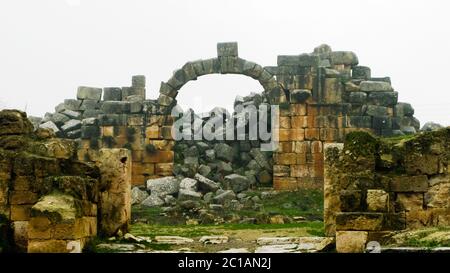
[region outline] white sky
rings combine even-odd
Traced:
[[[143,74],[147,76],[147,98],[156,99],[160,82],[168,79],[173,71],[188,61],[216,56],[216,43],[223,41],[239,41],[239,56],[262,65],[276,65],[277,55],[311,52],[315,46],[326,42],[335,50],[349,50],[357,53],[361,65],[371,66],[373,76],[390,76],[394,87],[399,93],[399,100],[412,103],[422,124],[430,120],[450,126],[450,88],[447,82],[450,59],[450,2],[445,0],[407,1],[384,1],[342,0],[338,1],[238,0],[147,0],[0,0],[0,108],[27,109],[28,114],[39,115],[54,111],[54,107],[66,98],[75,98],[77,86],[130,86],[132,75]],[[252,91],[261,91],[260,85],[252,79],[237,75],[211,75],[189,83],[180,90],[179,101],[184,108],[192,107],[199,112],[202,104],[208,111],[213,105],[230,107],[237,94],[245,95]]]

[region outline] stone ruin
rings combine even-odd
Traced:
[[[394,136],[415,133],[421,124],[413,117],[414,111],[410,104],[398,102],[398,94],[393,88],[389,77],[372,77],[370,68],[358,65],[358,57],[353,52],[333,51],[326,45],[321,45],[308,54],[278,56],[277,66],[262,66],[239,57],[237,43],[218,43],[216,58],[189,62],[176,71],[168,81],[161,83],[159,98],[152,100],[146,99],[145,76],[133,76],[131,87],[110,87],[104,88],[78,87],[77,99],[68,99],[54,108],[56,113],[47,113],[41,121],[36,120],[36,126],[53,129],[59,137],[74,139],[78,142],[78,159],[84,161],[95,161],[99,148],[128,148],[132,155],[132,185],[143,185],[149,179],[179,174],[190,177],[198,173],[216,181],[222,181],[226,175],[235,173],[246,177],[252,185],[272,186],[276,189],[321,188],[323,184],[323,143],[342,142],[347,133],[359,130],[365,130],[381,136]],[[275,123],[279,126],[271,134],[279,140],[278,149],[272,152],[261,152],[262,139],[250,139],[247,132],[242,140],[205,141],[187,140],[175,142],[172,135],[172,127],[176,119],[171,113],[177,107],[176,96],[184,84],[201,76],[212,74],[242,74],[259,81],[264,92],[236,98],[235,105],[260,107],[278,104],[280,111]],[[223,117],[225,126],[214,130],[219,133],[231,123],[241,124],[248,130],[250,125],[240,112],[229,113],[224,109],[214,109],[210,113],[202,114],[191,113],[193,119],[184,121],[192,124],[192,131],[180,133],[194,134],[198,128],[208,126],[209,120]]]
[[[372,77],[369,67],[358,65],[358,58],[353,52],[333,51],[326,45],[321,45],[308,54],[278,56],[277,66],[262,66],[238,57],[237,43],[218,43],[216,58],[189,62],[175,72],[169,80],[161,83],[158,99],[146,99],[145,76],[133,76],[131,87],[78,87],[77,99],[67,99],[43,118],[30,118],[37,130],[33,132],[23,113],[12,111],[2,111],[0,142],[0,206],[4,221],[13,225],[0,225],[4,229],[11,226],[13,235],[14,246],[31,251],[67,252],[67,244],[74,242],[82,247],[86,241],[97,234],[114,234],[127,229],[130,213],[131,195],[142,194],[130,185],[144,187],[152,193],[147,197],[158,203],[171,203],[158,194],[159,188],[167,191],[173,183],[178,196],[221,198],[226,192],[226,198],[251,187],[270,186],[277,190],[324,189],[326,234],[337,237],[337,247],[340,252],[360,251],[371,238],[381,238],[389,231],[426,225],[448,225],[448,169],[448,133],[431,133],[435,144],[431,145],[426,135],[411,139],[399,146],[387,144],[371,136],[403,136],[416,133],[420,125],[410,104],[398,101],[398,94],[393,88],[389,77]],[[171,114],[184,112],[177,104],[176,96],[184,84],[201,76],[212,74],[242,74],[259,81],[264,91],[235,99],[235,106],[253,106],[264,115],[270,116],[272,139],[279,143],[274,151],[262,150],[267,140],[251,139],[248,131],[252,124],[236,107],[232,114],[218,107],[207,113],[195,113],[189,109],[183,117]],[[246,130],[242,139],[195,140],[196,131],[211,126],[210,120],[222,119],[223,125],[212,130],[215,135],[226,136],[229,125],[239,125]],[[178,122],[191,125],[190,130],[176,131],[174,125]],[[278,105],[278,113],[260,111]],[[183,140],[174,140],[177,134],[193,137]],[[237,128],[231,126],[233,136],[239,136]],[[369,144],[362,149],[354,143],[365,145],[366,140]],[[183,185],[175,181],[173,176],[179,177]],[[420,161],[430,167],[421,168]]]
[[[412,137],[399,140],[385,139],[378,139],[365,132],[356,132],[348,135],[343,144],[327,143],[325,147],[324,221],[326,234],[330,236],[336,236],[336,248],[338,252],[365,252],[367,242],[377,242],[381,244],[388,243],[395,231],[436,226],[450,226],[450,127],[436,131],[421,133]]]
[[[120,231],[127,232],[131,211],[130,199],[131,183],[131,163],[129,150],[124,149],[99,149],[99,161],[92,163],[81,162],[76,159],[76,143],[71,140],[56,138],[53,131],[41,128],[33,132],[33,126],[24,113],[16,110],[2,110],[0,114],[0,251],[37,252],[80,252],[89,240],[98,235],[111,236]]]

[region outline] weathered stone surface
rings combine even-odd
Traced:
[[[395,177],[390,183],[390,190],[396,192],[426,192],[428,189],[428,180],[427,176],[423,175],[418,175],[420,176],[405,176]]]
[[[421,131],[433,131],[438,130],[444,128],[443,126],[437,123],[431,122],[426,122],[421,129]]]
[[[69,117],[70,118],[75,119],[79,119],[81,115],[82,114],[76,111],[69,110],[65,110],[61,112],[63,114]]]
[[[371,78],[371,70],[369,67],[365,66],[354,66],[352,69],[352,78],[357,79],[362,79],[367,80]]]
[[[217,159],[226,160],[224,161],[229,162],[233,161],[234,152],[232,147],[224,143],[219,143],[214,146],[214,148],[215,154]]]
[[[238,46],[237,42],[228,42],[226,43],[218,43],[217,46],[217,55],[220,57],[237,57],[238,55]]]
[[[349,102],[357,104],[364,104],[366,101],[367,97],[367,93],[363,92],[351,92],[349,96]]]
[[[157,196],[164,197],[165,195],[178,193],[179,187],[179,182],[175,177],[171,176],[170,177],[166,177],[147,180],[147,188],[151,193],[152,194],[156,194]]]
[[[55,134],[61,131],[59,129],[54,122],[50,121],[47,122],[43,123],[39,125],[39,128],[47,129],[51,129]]]
[[[155,236],[155,242],[159,244],[172,244],[176,245],[192,243],[195,241],[193,239],[177,236]]]
[[[227,190],[217,195],[213,198],[213,202],[217,204],[225,204],[223,203],[227,200],[232,200],[236,198],[236,194],[231,190]]]
[[[146,191],[141,190],[137,187],[133,187],[131,191],[131,205],[139,204],[143,202],[149,195]]]
[[[302,89],[295,89],[290,92],[290,102],[293,103],[303,103],[307,100],[312,96],[312,94],[310,90]]]
[[[77,99],[80,100],[86,100],[84,99],[100,101],[102,94],[102,89],[100,88],[95,88],[91,87],[79,86],[77,92]]]
[[[337,252],[342,253],[363,253],[365,252],[368,235],[368,232],[364,231],[336,231],[336,248]]]
[[[367,98],[368,103],[375,105],[386,106],[392,106],[397,104],[398,98],[398,92],[394,92],[390,91],[392,92],[370,92]]]
[[[164,204],[164,200],[157,195],[155,194],[150,194],[146,199],[141,202],[141,205],[149,207],[153,207],[160,206]]]
[[[250,185],[250,182],[248,178],[244,176],[236,174],[233,174],[225,176],[224,181],[224,185],[226,189],[232,189],[234,193],[238,193],[248,189]]]
[[[115,235],[119,230],[124,234],[128,232],[131,216],[131,154],[129,150],[125,149],[100,149],[97,162],[96,163],[100,170],[101,178],[102,190],[100,194],[100,212],[101,216],[99,228],[101,232],[109,236]]]
[[[330,53],[330,56],[333,64],[338,64],[351,65],[353,66],[358,64],[358,58],[355,53],[348,51],[334,51]]]
[[[70,120],[71,119],[67,116],[63,114],[59,113],[54,113],[51,119],[56,125],[61,126],[66,122]]]
[[[104,113],[109,114],[119,114],[130,113],[130,103],[126,101],[104,101],[101,106],[101,109]]]
[[[399,102],[394,108],[394,112],[395,116],[401,117],[404,116],[408,116],[412,117],[414,114],[414,110],[411,104],[407,103]]]
[[[80,120],[73,119],[68,121],[60,128],[65,132],[73,131],[79,129],[80,129],[82,124]]]
[[[364,92],[380,92],[393,91],[392,87],[391,87],[390,83],[378,81],[362,81],[360,84],[360,90]]]
[[[389,194],[383,190],[368,190],[366,199],[367,207],[368,211],[375,212],[387,212],[389,207]]]
[[[201,200],[202,196],[202,194],[198,192],[192,191],[194,190],[184,189],[180,189],[178,194],[178,198],[180,201],[193,200]]]
[[[358,231],[360,230],[373,231],[377,231],[383,228],[384,215],[381,213],[371,213],[349,212],[342,213],[338,213],[336,217],[336,230],[354,230]]]
[[[121,101],[122,99],[122,89],[120,88],[114,87],[110,87],[108,88],[104,88],[103,91],[103,100],[106,101]]]
[[[398,193],[397,196],[396,200],[397,210],[400,211],[404,211],[419,210],[423,209],[424,205],[424,197],[423,193]]]
[[[81,106],[82,100],[69,99],[65,99],[64,102],[64,107],[66,110],[79,111]]]
[[[215,191],[220,187],[219,183],[213,181],[207,178],[200,174],[196,174],[194,177],[198,182],[198,189],[204,192],[208,192]]]
[[[450,178],[445,176],[443,177],[439,177],[433,178],[429,180],[430,184],[430,188],[425,194],[425,202],[427,208],[450,208]]]
[[[362,195],[360,190],[342,190],[339,194],[340,206],[340,210],[344,212],[359,211],[361,210],[361,207]]]
[[[367,105],[366,115],[373,116],[388,116],[388,108],[383,106],[369,105]]]
[[[197,189],[197,187],[198,181],[194,179],[190,178],[185,178],[181,180],[181,181],[179,186],[181,190],[182,189],[193,191],[195,192]]]

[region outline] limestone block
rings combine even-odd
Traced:
[[[367,93],[363,92],[351,92],[349,95],[349,102],[351,103],[358,104],[362,104],[366,103],[367,95]]]
[[[80,129],[81,127],[81,121],[79,120],[73,119],[64,123],[64,125],[60,127],[64,132],[68,132]]]
[[[11,205],[10,210],[10,220],[13,221],[28,221],[30,218],[30,214],[32,205]]]
[[[397,210],[399,211],[403,211],[422,210],[424,207],[424,197],[423,193],[398,193],[396,198],[396,202]]]
[[[131,154],[129,150],[125,149],[101,149],[99,153],[99,158],[96,163],[100,170],[101,176],[101,181],[102,189],[100,195],[100,206],[101,216],[99,226],[101,232],[109,236],[115,235],[120,230],[124,233],[128,232],[128,227],[130,223],[131,215]]]
[[[122,101],[122,89],[117,87],[111,87],[107,88],[104,88],[103,91],[103,100],[106,101]]]
[[[397,104],[398,98],[398,92],[394,92],[390,91],[391,92],[369,92],[369,94],[367,98],[368,103],[370,104],[382,106],[393,106]]]
[[[103,103],[102,101],[101,109],[104,113],[109,114],[121,114],[130,113],[130,102],[124,101],[104,101]]]
[[[9,199],[9,203],[13,205],[33,204],[37,202],[38,198],[37,194],[33,192],[29,191],[11,191],[10,194]]]
[[[132,77],[132,87],[145,87],[146,83],[146,79],[144,75],[135,75],[133,76]]]
[[[394,177],[390,183],[390,190],[394,192],[417,192],[415,193],[426,192],[428,189],[428,179],[426,175],[420,175],[416,176],[402,176]]]
[[[306,128],[305,131],[305,139],[308,140],[320,140],[320,129],[318,128]]]
[[[393,91],[393,88],[392,88],[390,83],[381,81],[362,81],[360,84],[360,90],[364,92],[380,92]]]
[[[352,78],[355,79],[362,79],[367,80],[371,78],[371,70],[369,67],[365,66],[354,66],[352,69]]]
[[[398,117],[402,117],[405,116],[412,117],[414,114],[414,110],[411,104],[407,103],[400,102],[396,104],[394,108],[394,115]]]
[[[448,175],[447,176],[435,177],[430,179],[430,186],[429,190],[425,194],[425,202],[427,208],[450,208],[450,179]]]
[[[367,206],[367,210],[371,212],[388,212],[389,206],[389,194],[383,190],[368,190],[367,193],[366,200]]]
[[[367,105],[366,111],[365,114],[369,116],[387,116],[389,115],[389,111],[387,107],[374,105]]]
[[[409,152],[411,153],[406,154],[404,160],[404,165],[405,169],[408,174],[420,174],[433,175],[439,173],[439,156],[433,154],[429,154],[419,153]]]
[[[362,209],[361,203],[362,199],[362,194],[360,190],[342,190],[339,192],[340,210],[340,211],[345,212],[350,212],[361,211]]]
[[[342,102],[342,95],[343,87],[340,81],[340,79],[336,78],[326,78],[325,80],[325,84],[324,89],[325,91],[323,99],[322,97],[323,102],[328,103],[338,103]]]
[[[39,128],[50,129],[56,134],[57,134],[61,131],[60,130],[57,125],[53,122],[52,121],[48,121],[39,125]]]
[[[382,230],[384,221],[384,213],[372,213],[350,212],[341,212],[336,215],[336,230],[353,230],[358,231],[362,230],[371,231],[377,231]]]
[[[336,231],[336,248],[337,252],[342,253],[364,253],[365,251],[367,241],[368,237],[368,232],[364,231]]]
[[[173,175],[173,163],[156,163],[155,166],[155,174],[159,176],[168,176]]]
[[[217,55],[220,57],[237,57],[238,55],[238,46],[237,42],[227,42],[225,43],[218,43],[217,46]]]
[[[102,94],[102,89],[100,88],[95,88],[91,87],[79,86],[77,92],[77,99],[80,100],[84,100],[86,99],[100,101]]]
[[[69,99],[65,99],[64,102],[64,107],[66,110],[79,111],[81,106],[82,100]]]
[[[13,237],[15,246],[17,247],[20,252],[25,252],[27,248],[28,244],[28,231],[29,225],[28,221],[14,221],[12,223]]]

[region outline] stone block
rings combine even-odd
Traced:
[[[29,222],[29,232],[28,230],[29,239],[47,240],[51,238],[53,229],[51,221],[46,217],[42,216],[38,217],[32,217]]]
[[[355,53],[354,53],[350,51],[334,51],[330,53],[330,55],[331,61],[333,65],[337,65],[340,64],[354,66],[358,64],[358,58]]]
[[[365,114],[369,116],[389,116],[389,111],[387,107],[374,105],[367,105],[367,108]]]
[[[155,174],[161,176],[168,176],[173,175],[173,163],[158,163],[156,164],[155,165]]]
[[[11,205],[10,210],[10,220],[13,221],[28,221],[30,218],[31,205]]]
[[[132,77],[132,87],[145,87],[146,85],[146,79],[144,75],[135,75],[133,76]]]
[[[19,251],[25,252],[27,248],[28,242],[28,228],[29,224],[28,221],[13,221],[12,224],[13,237],[14,243],[16,247]]]
[[[310,176],[310,170],[308,166],[309,165],[304,164],[302,165],[291,165],[290,168],[290,177],[306,177]]]
[[[366,102],[367,97],[367,93],[363,92],[351,92],[349,95],[349,101],[350,103],[359,104],[365,104]]]
[[[275,176],[282,177],[286,177],[290,175],[290,167],[287,165],[274,165],[273,168],[273,175]]]
[[[336,78],[326,78],[325,81],[323,98],[322,98],[321,102],[328,103],[338,103],[342,102],[342,95],[343,87],[340,81],[340,79]]]
[[[295,153],[276,153],[274,156],[274,161],[276,164],[283,165],[290,165],[297,164],[297,154]]]
[[[290,102],[293,103],[305,103],[312,95],[311,91],[306,89],[295,89],[290,92]]]
[[[390,83],[381,81],[362,81],[360,84],[360,90],[364,92],[380,92],[393,91],[393,88],[392,88]]]
[[[364,253],[366,248],[366,244],[368,239],[368,232],[364,231],[336,231],[336,251],[339,253]]]
[[[367,98],[368,103],[370,104],[382,106],[393,106],[397,104],[398,98],[398,92],[394,92],[390,91],[391,92],[369,92],[369,94]]]
[[[73,119],[64,123],[64,125],[60,128],[65,132],[67,132],[77,130],[81,128],[81,122],[82,121]]]
[[[394,108],[394,115],[397,117],[401,117],[405,116],[412,117],[414,114],[414,110],[410,103],[406,103],[400,102],[396,104]]]
[[[404,158],[404,166],[406,173],[411,174],[419,174],[434,175],[439,173],[439,156],[433,154],[425,153],[417,153],[411,152],[406,154]]]
[[[81,117],[81,113],[76,111],[69,110],[65,110],[61,112],[63,114],[72,119],[79,119]]]
[[[354,66],[352,69],[352,78],[355,79],[362,79],[367,80],[371,78],[371,70],[369,67],[365,66]]]
[[[374,116],[372,120],[372,126],[370,126],[376,130],[380,131],[384,129],[392,129],[392,118],[388,116]]]
[[[101,110],[106,114],[123,114],[130,113],[130,102],[124,101],[104,101],[101,106]]]
[[[79,86],[77,92],[77,99],[80,100],[85,100],[85,99],[89,100],[93,100],[100,101],[102,94],[102,89],[100,88],[95,88],[91,87]]]
[[[350,116],[348,120],[348,125],[349,127],[360,128],[371,128],[372,126],[372,117],[370,116]]]
[[[305,139],[308,140],[320,140],[320,129],[318,128],[306,128],[305,131]]]
[[[79,111],[81,106],[82,100],[69,99],[65,99],[64,102],[64,107],[66,110]]]
[[[297,128],[295,129],[303,128],[307,128],[308,126],[308,116],[294,116],[290,117],[290,124],[291,128]],[[280,118],[280,128],[284,128],[282,127],[281,126],[281,116]]]
[[[397,193],[396,198],[396,210],[399,211],[405,211],[420,210],[424,209],[424,194],[422,193]]]
[[[384,213],[364,212],[341,212],[336,215],[336,230],[349,230],[362,231],[360,230],[369,231],[378,231],[383,229],[384,219]]]
[[[143,157],[143,162],[146,163],[172,163],[174,158],[174,152],[172,151],[156,151],[152,153],[144,152]]]
[[[428,189],[428,179],[426,175],[420,175],[416,176],[398,176],[393,178],[390,182],[390,190],[394,192],[408,192],[415,193],[426,192]]]
[[[103,89],[103,100],[106,101],[122,101],[122,89],[118,87],[109,87]]]
[[[348,212],[361,211],[362,209],[361,202],[362,198],[362,194],[360,190],[343,190],[339,192],[340,207],[340,211],[344,212]]]
[[[369,190],[368,189],[366,198],[367,210],[371,212],[388,212],[389,206],[389,194],[383,190]]]
[[[12,205],[35,204],[38,200],[38,196],[36,193],[29,191],[11,191],[10,194],[9,199],[9,203]]]
[[[82,129],[82,136],[80,136],[84,139],[88,139],[97,138],[100,136],[100,128],[97,126],[82,126],[81,131]]]
[[[30,253],[69,253],[71,252],[71,248],[69,248],[69,242],[73,242],[74,241],[60,240],[43,240],[45,241],[30,240],[27,252]],[[77,242],[80,246],[81,249],[81,243],[82,242],[78,241]]]
[[[297,179],[293,177],[274,177],[273,180],[273,186],[275,190],[294,190],[298,189],[297,183]]]
[[[289,110],[290,116],[305,116],[307,113],[307,105],[305,104],[290,104],[289,106]]]
[[[237,57],[238,55],[238,46],[237,42],[226,42],[224,43],[218,43],[217,46],[217,55],[220,57]]]

